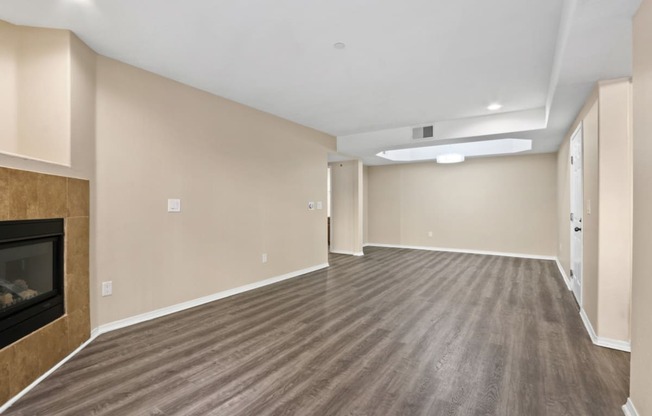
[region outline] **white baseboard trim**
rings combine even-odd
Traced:
[[[569,291],[571,291],[572,287],[570,279],[567,275],[558,258],[555,258],[556,263],[560,273]]]
[[[422,246],[396,245],[390,244],[369,243],[365,246],[390,248],[409,249],[417,250],[434,251],[461,253],[487,255],[509,257],[548,260],[556,260],[556,257],[552,256],[519,253],[499,252],[479,250],[464,249],[446,248]]]
[[[93,328],[91,331],[91,335],[90,333],[91,338],[94,338],[100,335],[100,333],[99,328]]]
[[[584,309],[582,307],[580,310],[580,316],[585,327],[593,343],[596,344],[597,338],[598,338],[590,321]]]
[[[632,398],[628,398],[626,404],[622,406],[622,409],[625,416],[639,416],[639,414],[636,409],[631,399]]]
[[[0,407],[0,414],[4,412],[16,402],[40,383],[55,371],[68,361],[89,344],[99,335],[96,330],[91,333],[90,338],[82,344],[76,349],[63,359],[38,378],[28,386],[1,406]],[[92,334],[95,332],[95,335]]]
[[[329,252],[333,254],[351,255],[354,256],[364,256],[364,254],[362,251],[356,252],[352,251],[334,250],[330,250]]]
[[[584,309],[582,307],[580,311],[580,316],[585,327],[594,345],[607,348],[628,352],[631,352],[631,344],[627,341],[615,340],[607,338],[597,336],[597,335]]]
[[[329,263],[324,263],[319,265],[281,275],[257,282],[227,290],[210,295],[174,305],[141,314],[99,326],[98,330],[100,334],[112,331],[178,312],[231,296],[249,291],[312,272],[328,267]]]
[[[156,310],[99,326],[91,331],[90,338],[41,376],[15,396],[5,403],[0,408],[0,415],[7,409],[74,356],[100,335],[109,332],[143,322],[167,315],[214,301],[249,291],[316,271],[329,267],[329,263],[324,263],[319,265],[281,275],[257,282],[227,290],[203,297]]]
[[[598,337],[597,341],[593,344],[603,347],[621,351],[631,353],[631,343],[627,341],[615,340],[606,338]]]

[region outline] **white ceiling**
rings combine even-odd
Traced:
[[[389,163],[375,156],[378,151],[414,145],[404,133],[416,125],[435,123],[438,141],[455,142],[491,138],[517,137],[534,139],[534,152],[555,150],[596,80],[630,75],[631,71],[631,18],[641,0],[454,0],[278,0],[273,2],[261,0],[3,0],[0,4],[0,19],[19,24],[70,29],[99,53],[337,136],[339,152],[361,158],[368,164]],[[504,105],[497,115],[488,111],[485,106],[496,101]],[[332,45],[344,41],[346,48],[338,51]]]

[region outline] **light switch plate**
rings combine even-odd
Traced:
[[[314,210],[315,208],[315,203],[311,201],[312,202],[308,202],[308,209],[310,210]]]
[[[102,296],[104,297],[113,295],[112,294],[112,281],[105,281],[107,282],[102,282]]]
[[[322,210],[323,209],[323,205],[322,201],[318,201],[316,206],[318,210]]]
[[[180,199],[168,199],[168,212],[181,212],[181,203]]]

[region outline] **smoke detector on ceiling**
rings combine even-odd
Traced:
[[[429,126],[417,127],[413,128],[412,138],[415,139],[419,139],[432,138],[434,134],[433,131],[433,126],[431,125]]]

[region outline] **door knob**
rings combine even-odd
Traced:
[[[579,227],[575,227],[574,230],[576,232],[578,232],[582,230],[583,229]]]

